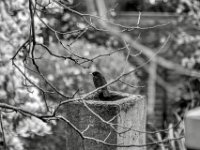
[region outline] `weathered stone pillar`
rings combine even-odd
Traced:
[[[84,131],[84,136],[85,136],[101,140],[107,143],[123,145],[128,145],[132,144],[139,145],[144,145],[146,141],[145,142],[146,137],[145,133],[141,133],[136,131],[137,130],[141,131],[145,131],[146,123],[146,103],[144,97],[138,95],[120,94],[124,98],[114,101],[104,101],[86,100],[86,103],[81,102],[74,102],[66,104],[65,111],[63,115],[81,131]],[[68,125],[67,129],[66,142],[67,150],[144,150],[146,147],[124,147],[108,146],[100,142],[96,142],[91,140],[83,140],[77,132]],[[107,122],[115,124],[112,128],[93,113],[91,111],[91,110],[102,118]],[[89,111],[87,107],[91,109]]]

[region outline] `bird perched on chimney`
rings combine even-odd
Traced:
[[[97,95],[100,100],[105,101],[115,101],[119,99],[125,98],[126,97],[118,93],[113,91],[109,91],[107,87],[108,86],[104,87],[103,87],[98,94],[99,95]],[[96,88],[98,88],[107,84],[107,82],[103,75],[100,72],[96,71],[90,74],[94,75],[93,76],[93,81]]]
[[[93,76],[93,81],[96,88],[98,88],[105,85],[106,83],[107,85],[107,82],[103,75],[99,72],[97,71],[94,72],[90,74],[94,75]],[[108,92],[107,86],[103,88],[102,88],[99,94],[99,98],[102,99],[108,98],[110,95],[109,90]]]

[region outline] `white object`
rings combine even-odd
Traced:
[[[200,149],[200,107],[199,107],[197,108],[196,108],[187,112],[185,116],[185,143],[187,148],[198,149]]]

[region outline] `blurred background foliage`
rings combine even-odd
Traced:
[[[167,1],[169,0],[150,0],[136,1],[130,0],[122,1],[112,0],[116,3],[116,7],[111,5],[112,11],[111,16],[123,11],[133,11],[165,13],[169,12],[178,15],[178,18],[168,25],[151,29],[143,30],[138,29],[128,33],[135,39],[145,45],[153,49],[157,48],[163,44],[167,38],[170,32],[170,38],[167,50],[158,54],[168,59],[180,64],[187,68],[198,70],[200,69],[200,38],[199,34],[200,24],[200,5],[198,0],[191,1],[183,0]],[[26,41],[29,34],[30,20],[28,6],[28,2],[24,0],[8,0],[4,1],[0,1],[0,81],[0,101],[27,109],[32,111],[41,113],[45,112],[44,102],[38,89],[29,85],[18,70],[13,67],[10,60],[16,52],[19,47]],[[92,82],[92,77],[88,74],[95,70],[101,71],[105,76],[108,81],[116,77],[122,72],[125,61],[125,54],[121,51],[95,59],[94,62],[87,62],[80,66],[69,60],[61,60],[51,56],[43,51],[41,46],[36,46],[37,54],[37,61],[41,71],[47,78],[58,90],[67,95],[72,95],[78,88],[81,95],[94,89]],[[6,116],[2,111],[3,121],[6,132],[6,139],[10,149],[16,150],[29,149],[46,149],[50,150],[59,149],[66,149],[64,132],[67,127],[59,122],[49,125],[33,118],[26,118],[15,112],[11,112]],[[86,32],[80,37],[75,34],[62,34],[58,36],[64,45],[71,45],[72,52],[84,57],[93,58],[99,55],[104,55],[123,47],[123,44],[116,38],[105,32],[91,30]],[[176,88],[176,92],[169,94],[170,103],[175,104],[174,110],[182,117],[186,109],[199,106],[200,88],[200,80],[195,78],[177,75],[160,67],[157,71],[159,75],[165,78],[167,82]],[[54,4],[46,6],[46,1],[38,1],[41,6],[42,11],[37,13],[43,21],[56,30],[64,32],[71,31],[82,28],[86,25],[81,18]],[[133,87],[117,82],[109,87],[112,90],[130,93],[141,93],[146,95],[148,73],[142,68],[137,70],[134,74],[123,79],[136,87]],[[64,55],[68,54],[52,32],[35,16],[36,38],[37,41],[46,45],[56,54]],[[83,12],[87,10],[86,3],[77,0],[65,1],[69,6],[78,11]],[[24,70],[27,74],[34,82],[47,89],[51,89],[48,85],[33,72]],[[22,69],[26,65],[31,65],[31,60],[25,60],[27,55],[25,51],[20,53],[17,63]],[[63,98],[58,95],[51,95],[47,95],[48,105],[52,107]],[[126,69],[129,70],[138,64],[131,59]],[[146,59],[141,53],[140,57]],[[140,53],[135,50],[135,54]]]

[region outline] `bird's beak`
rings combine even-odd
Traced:
[[[92,75],[93,75],[91,71],[89,74]]]

